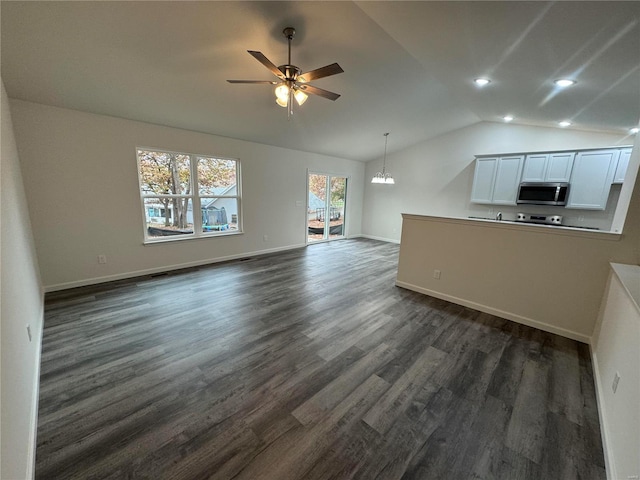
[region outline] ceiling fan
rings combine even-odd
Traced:
[[[261,63],[277,77],[280,81],[256,80],[226,80],[230,83],[247,84],[264,84],[277,85],[275,91],[277,104],[283,107],[287,107],[288,117],[293,114],[293,98],[300,106],[305,102],[309,94],[316,95],[334,101],[341,95],[308,84],[308,82],[344,72],[337,62],[302,74],[299,67],[291,64],[291,42],[295,34],[295,28],[288,27],[283,30],[283,35],[288,39],[288,63],[277,67],[259,51],[248,50],[248,53]]]

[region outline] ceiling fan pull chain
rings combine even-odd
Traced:
[[[292,120],[291,119],[293,115],[293,103],[294,97],[293,93],[293,88],[290,88],[289,91],[288,111],[288,120]]]

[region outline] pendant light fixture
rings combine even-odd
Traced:
[[[383,167],[381,172],[377,172],[372,179],[370,183],[389,184],[395,184],[393,177],[388,173],[386,171],[386,158],[388,137],[389,133],[384,133],[385,139],[385,147],[383,161]]]

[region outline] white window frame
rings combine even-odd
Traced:
[[[187,240],[243,234],[243,221],[241,183],[241,164],[240,159],[208,154],[200,154],[174,151],[162,148],[138,146],[135,151],[136,168],[138,173],[138,189],[142,211],[143,244],[153,244]],[[143,194],[142,187],[140,165],[138,155],[138,151],[148,151],[189,156],[191,190],[190,194]],[[146,198],[187,198],[191,200],[193,212],[193,233],[189,234],[174,235],[165,237],[150,237],[148,233],[146,208],[144,203]],[[233,161],[236,165],[236,195],[222,195],[200,194],[198,186],[197,157]],[[216,198],[229,198],[236,199],[238,212],[237,230],[231,230],[203,232],[202,215],[194,215],[201,210],[201,200],[203,199]]]

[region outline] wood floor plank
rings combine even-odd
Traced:
[[[382,435],[386,433],[394,422],[396,418],[406,410],[409,403],[417,391],[426,383],[437,367],[439,363],[446,354],[432,347],[428,347],[423,353],[387,391],[380,399],[365,415],[362,420]]]
[[[365,379],[371,376],[380,366],[384,364],[392,358],[392,353],[386,344],[382,343],[377,348],[366,355],[359,360],[341,376],[337,378],[299,407],[292,412],[293,416],[305,426],[316,421],[325,414],[324,412],[331,409],[350,393]]]
[[[261,453],[243,469],[241,473],[236,476],[237,480],[252,480],[282,478],[304,478],[305,474],[324,453],[335,440],[355,422],[359,421],[364,413],[389,387],[388,383],[373,374],[363,382],[320,422],[310,427],[301,427],[280,438]]]
[[[364,239],[315,244],[305,248],[48,294],[46,295],[36,459],[36,480],[138,480],[263,479],[267,480],[434,479],[532,480],[557,478],[606,479],[589,346],[395,286],[399,245]]]
[[[583,425],[582,410],[582,396],[580,392],[580,372],[579,359],[576,342],[560,337],[553,337],[554,347],[551,354],[552,359],[550,395],[551,397],[549,409],[552,412],[561,414],[573,422],[579,425]]]
[[[547,414],[548,408],[546,401],[548,396],[549,384],[549,366],[543,363],[529,360],[524,367],[522,379],[506,434],[505,445],[539,465],[542,460],[545,447]]]

